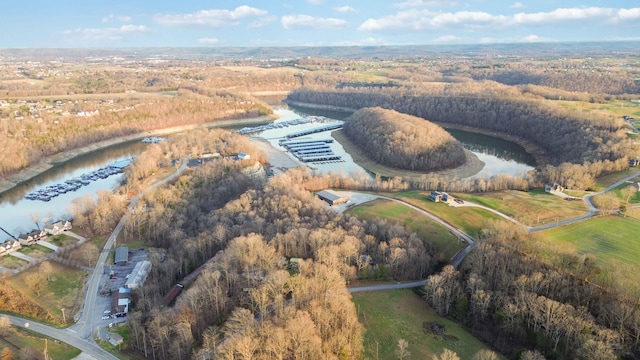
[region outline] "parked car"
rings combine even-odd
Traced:
[[[111,310],[105,310],[103,313],[108,315],[109,314],[111,313]]]
[[[100,318],[103,320],[108,320],[110,317],[108,315],[104,315]]]

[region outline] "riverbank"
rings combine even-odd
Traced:
[[[342,130],[332,132],[332,137],[341,144],[345,151],[352,157],[353,161],[369,172],[385,177],[399,177],[406,180],[420,181],[426,177],[431,177],[435,176],[453,181],[470,177],[480,172],[485,164],[473,153],[465,149],[466,159],[465,163],[458,167],[435,172],[417,172],[406,170],[393,168],[382,165],[371,160],[356,146],[348,140]]]
[[[66,151],[49,157],[39,162],[24,169],[19,172],[4,179],[0,179],[0,194],[12,189],[16,186],[37,176],[56,166],[64,163],[74,158],[110,147],[118,144],[142,139],[146,137],[157,136],[162,136],[185,131],[201,128],[211,128],[264,123],[277,119],[277,116],[261,116],[261,117],[242,119],[220,120],[203,124],[187,125],[149,131],[118,137],[88,145],[83,147]]]
[[[431,121],[442,127],[447,128],[451,128],[465,131],[478,133],[491,136],[513,142],[523,147],[525,151],[533,156],[538,167],[539,166],[549,163],[549,158],[545,149],[534,143],[525,139],[500,132],[446,122],[439,122]],[[358,109],[325,105],[312,104],[293,101],[289,100],[284,100],[287,104],[298,107],[320,110],[324,110],[355,113]]]

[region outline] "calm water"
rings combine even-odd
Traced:
[[[138,141],[133,141],[84,155],[57,166],[38,176],[0,195],[0,226],[14,235],[30,231],[36,227],[36,222],[42,227],[44,223],[70,217],[70,206],[75,199],[87,196],[94,196],[99,190],[112,190],[124,180],[121,174],[94,181],[76,191],[59,195],[48,202],[27,200],[23,196],[29,192],[71,179],[118,161],[132,158],[142,152],[146,146]],[[521,175],[535,166],[535,161],[523,148],[514,143],[493,137],[459,130],[446,129],[468,149],[476,154],[486,165],[476,177],[487,177],[500,174]],[[341,156],[343,161],[308,165],[322,172],[336,172],[352,176],[366,176],[367,172],[353,161],[350,155],[346,153],[339,143],[334,141],[330,146],[334,153]],[[349,113],[303,109],[283,105],[273,108],[280,117],[276,123],[311,115],[327,117],[326,124],[345,119]],[[284,150],[277,141],[292,132],[324,125],[321,123],[311,123],[282,128],[267,130],[255,135],[268,139],[274,147]],[[322,132],[295,139],[320,139],[330,137],[330,132]],[[6,238],[5,234],[0,232],[0,242]]]
[[[453,129],[446,129],[469,150],[475,154],[485,165],[481,171],[472,177],[479,177],[486,178],[497,175],[506,174],[514,176],[522,176],[535,167],[535,159],[521,146],[513,142],[482,134]],[[294,114],[294,116],[310,115],[323,116],[330,118],[343,120],[349,117],[350,113],[301,108],[290,106],[286,109],[277,109],[276,113]],[[345,155],[346,163],[336,167],[336,171],[343,171],[348,174],[352,172],[364,171],[361,167],[355,164],[349,164],[351,157]],[[342,147],[338,144],[331,147],[336,147],[336,153],[344,153]],[[326,133],[314,134],[314,138],[327,137]],[[332,167],[322,166],[316,166],[321,170],[333,170]]]
[[[47,222],[68,218],[70,205],[74,200],[86,196],[94,196],[99,190],[112,190],[120,184],[123,179],[123,174],[114,175],[104,179],[99,179],[74,191],[59,195],[47,202],[35,200],[24,199],[24,195],[29,192],[71,179],[118,161],[129,159],[143,151],[146,146],[139,141],[134,141],[110,147],[106,149],[81,156],[55,167],[40,175],[0,195],[0,226],[16,236],[36,228],[36,220],[41,227]],[[6,237],[4,233],[0,233],[0,242],[4,241]]]

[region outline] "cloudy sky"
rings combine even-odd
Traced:
[[[242,1],[166,0],[3,0],[0,12],[0,48],[68,47],[217,46],[316,46],[371,45],[458,44],[536,42],[640,40],[640,0],[538,0],[534,1],[476,0],[249,0]]]

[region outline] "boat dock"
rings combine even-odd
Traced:
[[[343,121],[339,121],[334,123],[322,126],[296,132],[286,135],[286,138],[289,139],[317,133],[334,130],[339,129],[343,127]]]

